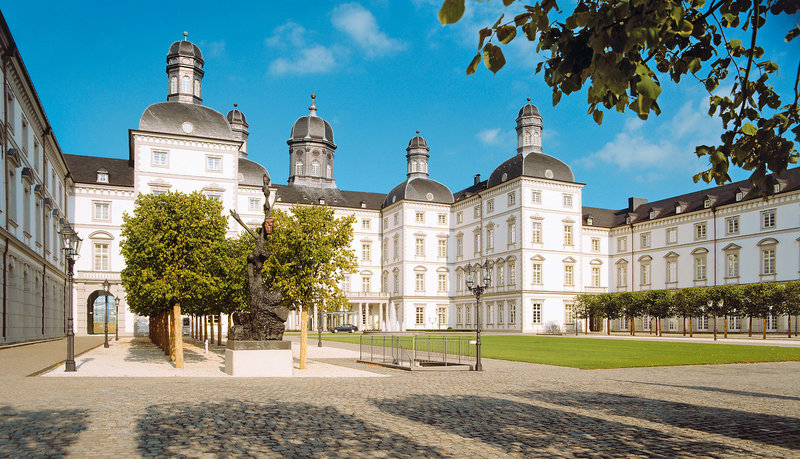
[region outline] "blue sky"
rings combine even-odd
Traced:
[[[294,120],[307,114],[312,91],[317,94],[318,115],[332,123],[337,147],[334,173],[339,188],[384,193],[405,179],[405,146],[418,129],[431,147],[430,176],[456,191],[471,185],[474,173],[486,178],[497,165],[515,154],[515,117],[528,96],[540,108],[544,121],[543,151],[571,165],[577,181],[586,183],[583,205],[624,208],[630,195],[654,200],[706,187],[692,182],[691,175],[705,167],[693,154],[695,144],[717,142],[720,124],[706,115],[707,95],[697,82],[687,81],[680,87],[667,83],[659,100],[663,114],[644,123],[631,114],[607,113],[601,127],[586,115],[585,91],[564,97],[555,109],[551,103],[551,91],[532,70],[542,58],[522,36],[504,48],[509,64],[495,76],[484,68],[467,77],[464,70],[477,50],[477,30],[494,22],[503,8],[499,0],[484,5],[468,1],[468,11],[460,23],[442,28],[436,17],[441,0],[332,2],[237,2],[225,4],[198,0],[168,8],[164,2],[35,2],[3,2],[2,8],[64,153],[128,158],[127,129],[137,128],[140,115],[149,104],[166,100],[165,56],[170,44],[188,31],[190,40],[202,48],[205,60],[204,104],[225,114],[236,101],[250,123],[249,157],[267,167],[275,183],[286,183],[289,169],[287,139]],[[760,34],[767,49],[783,64],[773,83],[780,91],[792,87],[800,40],[786,45],[781,39],[793,22],[785,17]],[[748,176],[740,171],[734,180]]]

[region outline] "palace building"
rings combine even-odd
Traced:
[[[436,180],[428,160],[437,150],[416,132],[405,148],[408,169],[396,173],[400,183],[382,193],[340,190],[335,179],[336,146],[333,127],[320,116],[313,94],[309,108],[288,130],[288,183],[278,184],[272,171],[275,207],[285,210],[296,204],[330,206],[338,216],[356,216],[352,248],[359,260],[358,270],[347,277],[343,287],[351,303],[348,310],[327,312],[322,319],[325,327],[347,322],[363,328],[390,331],[476,327],[475,298],[466,286],[466,266],[490,263],[491,284],[481,299],[481,322],[485,329],[521,332],[569,331],[581,326],[571,315],[576,293],[627,291],[797,279],[800,268],[800,168],[770,179],[767,197],[751,197],[751,184],[739,182],[651,202],[633,197],[623,209],[605,209],[582,206],[582,186],[568,165],[548,153],[542,142],[543,118],[529,99],[516,116],[517,148],[483,180],[477,174],[469,187],[454,191]],[[129,148],[127,159],[61,154],[35,98],[31,82],[20,77],[25,67],[5,59],[6,99],[25,102],[6,103],[6,190],[2,219],[5,239],[4,340],[6,327],[19,331],[20,339],[36,339],[40,327],[62,333],[64,274],[63,255],[55,247],[56,216],[66,216],[84,240],[75,269],[74,304],[76,334],[102,333],[106,296],[102,283],[108,279],[112,299],[119,299],[108,320],[124,334],[146,333],[146,321],[129,312],[119,274],[124,265],[119,246],[123,213],[132,213],[137,194],[200,191],[239,213],[247,224],[257,226],[263,218],[261,185],[266,169],[248,158],[249,125],[237,105],[225,115],[203,104],[204,60],[200,49],[185,38],[170,45],[166,58],[166,100],[145,107],[138,126],[128,130]],[[782,331],[788,326],[786,316],[769,319],[769,330]],[[299,314],[293,314],[287,323],[288,329],[299,329]],[[710,328],[708,319],[694,322],[697,332]],[[664,329],[680,331],[678,320],[669,320]],[[591,321],[591,329],[603,330],[603,320]],[[611,323],[614,330],[626,329],[628,322]],[[230,236],[240,230],[230,219]],[[641,317],[637,327],[650,326]]]

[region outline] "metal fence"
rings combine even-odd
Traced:
[[[474,337],[457,335],[414,335],[406,336],[365,334],[360,337],[360,357],[358,361],[411,370],[472,369],[475,363],[476,347]]]

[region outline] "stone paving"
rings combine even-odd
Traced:
[[[329,364],[385,376],[378,378],[113,378],[3,377],[0,395],[0,457],[62,456],[295,457],[633,457],[799,457],[800,453],[800,362],[597,370],[585,370],[485,359],[483,372],[408,372],[358,364],[351,359],[335,359],[336,349],[353,350],[352,345],[327,343]]]

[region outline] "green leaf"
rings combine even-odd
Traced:
[[[503,5],[507,7],[511,5],[515,0],[503,0]]]
[[[603,124],[602,123],[604,112],[600,110],[595,110],[592,114],[594,121],[599,125]]]
[[[785,38],[785,41],[788,42],[792,41],[795,38],[800,35],[800,25],[798,25],[798,26],[788,32]]]
[[[531,13],[524,13],[517,15],[514,19],[515,25],[519,27],[527,22],[531,16]]]
[[[479,31],[479,44],[478,49],[482,49],[483,48],[485,39],[491,36],[492,34],[492,29],[488,28],[484,28]]]
[[[481,53],[477,53],[468,66],[466,70],[466,75],[471,75],[475,73],[479,64],[481,60]]]
[[[687,67],[688,71],[692,73],[696,73],[701,67],[701,62],[700,58],[693,58],[689,63]]]
[[[438,14],[438,17],[442,25],[452,24],[458,22],[463,16],[465,9],[465,0],[445,0]]]
[[[557,90],[553,92],[552,97],[553,106],[556,106],[559,102],[562,95],[562,92]]]
[[[756,134],[757,132],[757,127],[752,124],[748,122],[742,126],[741,130],[745,135],[752,136]]]
[[[512,25],[506,25],[497,29],[496,33],[499,40],[501,44],[505,45],[512,41],[516,35],[516,27]]]
[[[644,95],[651,100],[656,100],[660,94],[662,90],[660,87],[653,79],[646,75],[640,75],[640,80],[636,86],[639,93]]]
[[[683,20],[681,24],[681,28],[678,34],[683,37],[687,37],[688,38],[691,34],[694,27],[692,23],[691,22],[687,20]]]
[[[486,67],[495,74],[505,65],[506,61],[502,51],[499,47],[488,42],[483,49],[483,60]]]
[[[729,49],[735,49],[740,47],[741,45],[741,40],[735,39],[733,39],[728,42]]]

